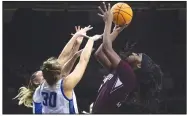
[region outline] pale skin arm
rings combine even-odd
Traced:
[[[77,59],[81,54],[83,50],[82,48],[81,50],[80,50],[76,53],[74,54],[72,58],[65,63],[62,69],[62,74],[64,74],[64,76],[70,75],[69,74],[73,67],[75,62],[76,62]],[[93,52],[93,49],[92,50]]]
[[[89,39],[86,45],[81,54],[79,62],[76,66],[72,73],[71,73],[65,78],[63,82],[63,86],[64,92],[67,98],[68,97],[70,100],[72,97],[72,92],[74,88],[78,83],[81,79],[84,73],[90,58],[91,53],[94,42],[92,39]]]
[[[79,82],[82,78],[83,75],[85,71],[90,58],[94,42],[95,41],[101,38],[101,35],[95,35],[97,36],[89,37],[87,36],[89,39],[81,54],[79,62],[76,66],[72,73],[71,73],[65,78],[63,82],[63,86],[64,92],[67,98],[68,97],[70,100],[72,97],[72,92],[75,87]]]
[[[80,37],[79,30],[80,32],[80,26],[76,27],[75,26],[76,32],[72,37],[70,40],[66,45],[62,51],[58,58],[59,63],[62,65],[64,65],[71,57],[72,59],[72,57],[78,50],[82,42],[83,38],[84,37]],[[90,30],[85,30],[84,34],[85,32],[85,35],[87,31],[88,31]]]
[[[60,72],[64,75],[62,76],[66,76],[69,75],[70,71],[72,70],[73,66],[77,59],[80,55],[82,52],[82,50],[77,51],[79,50],[77,49],[79,49],[81,44],[83,40],[83,37],[78,37],[76,41],[75,47],[74,48],[70,54],[70,58],[69,56],[70,59],[66,62],[65,63],[62,68],[62,72]],[[80,26],[77,27],[75,27],[76,32],[80,31],[80,30],[84,28],[80,28]],[[83,32],[83,35],[87,33],[85,32]],[[75,34],[71,34],[72,36]]]
[[[62,69],[62,74],[65,76],[69,75],[70,71],[72,70],[73,66],[77,59],[80,55],[82,52],[82,50],[79,50],[78,52],[74,54],[72,58],[67,61],[64,65]]]

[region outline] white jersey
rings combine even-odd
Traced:
[[[73,97],[72,99],[68,99],[65,95],[63,91],[63,85],[62,87],[63,81],[61,78],[53,87],[51,87],[45,82],[38,87],[35,91],[34,95],[33,96],[33,113],[36,113],[38,109],[41,109],[40,113],[41,112],[43,114],[78,114],[78,111],[76,97],[74,91],[73,93]],[[40,106],[37,105],[40,104]]]

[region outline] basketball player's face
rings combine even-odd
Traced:
[[[143,53],[136,54],[138,53],[132,53],[132,55],[130,55],[127,59],[128,62],[132,65],[134,69],[141,68],[142,54]]]
[[[42,71],[38,71],[36,74],[36,76],[33,80],[33,83],[37,85],[37,84],[41,84],[43,81],[44,80]]]

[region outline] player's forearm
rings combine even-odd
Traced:
[[[74,35],[69,41],[64,48],[58,58],[59,59],[63,59],[64,56],[68,56],[69,54],[69,52],[70,54],[75,44],[76,40],[78,37],[79,36]]]
[[[77,66],[75,69],[75,70],[79,71],[76,73],[77,75],[74,80],[75,80],[75,85],[77,85],[77,84],[81,79],[85,71],[90,58],[94,42],[93,40],[89,39],[81,54],[79,62]],[[81,67],[81,71],[80,69],[78,70],[77,68],[79,67]]]
[[[116,31],[114,31],[110,34],[110,38],[112,42],[116,39],[120,32]]]
[[[94,55],[97,60],[101,65],[107,69],[110,69],[111,67],[111,63],[106,56],[102,49],[103,45],[102,43],[97,50]]]
[[[79,62],[76,66],[72,73],[68,75],[64,82],[64,86],[67,90],[71,90],[74,89],[74,88],[79,82],[81,80],[84,73],[86,69],[87,65],[89,61],[90,56],[92,51],[92,49],[94,42],[93,40],[89,39],[81,54]]]
[[[89,61],[92,50],[94,42],[92,39],[89,39],[85,47],[84,48],[80,57],[80,62],[81,60],[85,61]]]
[[[79,37],[79,39],[78,37],[72,49],[69,54],[68,59],[68,60],[75,56],[75,55],[78,51],[80,47],[81,43],[82,45],[83,37]],[[80,56],[80,55],[79,54],[79,56]]]
[[[75,53],[70,60],[68,60],[66,64],[64,66],[62,70],[62,74],[64,74],[66,76],[69,74],[73,67],[73,66],[75,63],[77,59],[80,55],[80,53]],[[81,50],[80,52],[82,52]]]
[[[110,34],[110,38],[112,42],[114,41],[119,34],[119,32],[118,31],[114,31]],[[96,52],[96,54],[100,55],[104,54],[103,50],[102,52],[103,42],[99,47]]]
[[[111,29],[112,23],[112,21],[109,21],[105,23],[105,27],[103,37],[103,46],[104,50],[111,50],[112,48],[112,42],[110,36]]]
[[[95,53],[95,56],[98,58],[104,55],[105,55],[102,49],[103,45],[103,42],[99,47]],[[121,31],[114,30],[110,35],[110,38],[112,42],[115,40]]]
[[[82,42],[82,41],[80,38],[79,41],[77,41],[77,37],[72,37],[72,38],[66,45],[58,58],[58,59],[61,65],[62,63],[62,65],[65,64],[70,58],[74,57],[73,56],[78,50]]]

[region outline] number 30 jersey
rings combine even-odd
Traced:
[[[47,84],[47,82],[45,82],[38,87],[37,88],[33,96],[33,113],[36,114],[78,114],[78,111],[76,97],[74,92],[73,91],[73,95],[72,99],[67,98],[64,93],[63,88],[63,80],[61,79],[53,86],[52,87]]]

